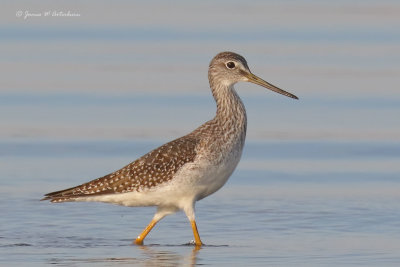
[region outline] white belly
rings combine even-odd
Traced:
[[[220,189],[227,181],[239,162],[241,154],[241,150],[230,154],[230,157],[225,158],[222,162],[216,164],[205,158],[201,157],[197,158],[194,162],[189,163],[182,167],[169,182],[164,183],[141,192],[134,191],[127,193],[114,194],[93,196],[85,198],[75,199],[78,201],[96,201],[112,203],[127,206],[169,206],[181,209],[189,202],[200,200]]]

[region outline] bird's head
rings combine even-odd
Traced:
[[[242,81],[246,82],[250,82],[264,87],[268,89],[283,95],[296,99],[298,99],[298,97],[275,86],[267,82],[253,74],[251,72],[244,57],[232,52],[221,52],[214,57],[210,63],[209,70],[209,79],[212,86],[216,83],[229,87],[238,82]]]

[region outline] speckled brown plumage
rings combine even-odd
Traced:
[[[51,202],[62,202],[71,201],[77,198],[104,194],[123,193],[135,191],[143,191],[164,183],[172,179],[174,174],[186,163],[193,161],[196,155],[196,146],[199,140],[191,136],[185,136],[168,143],[152,151],[133,162],[127,165],[121,169],[102,177],[72,188],[46,194],[44,200],[51,200]]]
[[[195,203],[220,189],[227,181],[239,162],[245,141],[247,120],[245,108],[233,86],[238,82],[251,82],[286,96],[297,99],[297,97],[265,81],[251,73],[246,61],[242,56],[231,52],[222,52],[215,56],[210,63],[208,75],[211,90],[217,106],[216,116],[187,135],[161,146],[121,169],[115,172],[100,178],[73,188],[47,194],[44,199],[53,202],[78,201],[97,201],[129,206],[158,206],[151,222],[135,240],[135,244],[142,245],[144,239],[157,222],[166,216],[179,210],[183,210],[191,223],[196,246],[202,245],[195,221]]]

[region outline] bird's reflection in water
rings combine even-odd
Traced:
[[[46,260],[50,264],[64,264],[74,266],[84,264],[97,264],[101,263],[112,264],[124,264],[144,266],[195,266],[197,262],[198,253],[201,248],[200,246],[194,246],[190,244],[178,245],[167,245],[151,244],[149,245],[133,246],[136,251],[129,257],[105,257],[96,258],[98,257],[80,258],[63,258],[53,257]],[[133,252],[129,249],[126,253],[131,254],[129,251]]]
[[[198,254],[201,248],[200,246],[184,245],[179,246],[178,247],[182,248],[182,253],[177,252],[179,251],[168,250],[168,245],[164,246],[154,245],[143,245],[137,247],[142,250],[145,257],[141,259],[142,263],[146,266],[196,266]],[[177,246],[169,246],[172,248]]]
[[[189,244],[177,245],[168,245],[152,244],[139,246],[135,245],[132,246],[133,252],[130,247],[122,246],[127,248],[124,254],[128,254],[131,256],[125,257],[102,257],[74,258],[52,257],[46,260],[50,264],[55,264],[60,265],[64,264],[70,266],[79,266],[83,264],[104,264],[102,263],[111,264],[127,264],[137,266],[196,266],[198,254],[202,247],[187,243]]]

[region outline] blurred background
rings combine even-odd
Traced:
[[[198,2],[176,1],[172,3],[161,1],[121,1],[117,3],[106,1],[6,1],[1,10],[0,45],[0,69],[2,76],[0,83],[0,116],[1,127],[0,138],[14,140],[23,138],[80,139],[173,138],[184,134],[214,116],[215,108],[208,86],[207,71],[209,61],[220,51],[234,51],[244,56],[255,74],[274,84],[299,96],[300,101],[294,101],[249,84],[238,84],[236,87],[248,110],[249,120],[248,139],[400,140],[400,127],[398,122],[400,94],[397,86],[400,82],[400,28],[400,4],[396,1],[302,1],[254,1],[250,4],[242,1],[204,1]],[[52,16],[54,11],[80,15],[69,17]],[[26,12],[43,15],[25,17]],[[17,17],[18,10],[23,12],[22,17]]]

